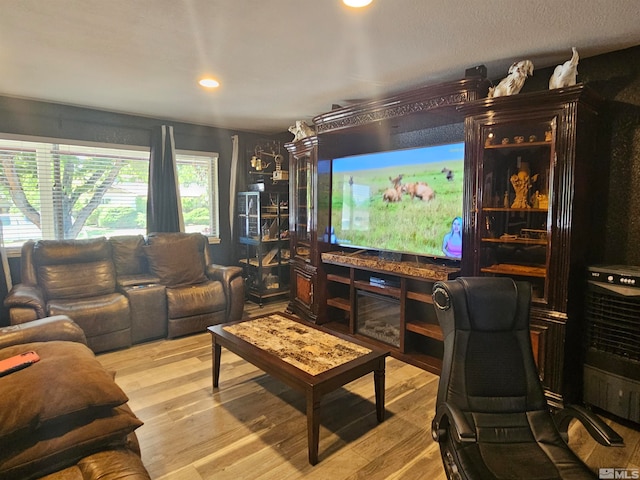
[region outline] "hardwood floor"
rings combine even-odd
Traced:
[[[220,387],[212,393],[211,376],[211,340],[208,332],[180,339],[155,341],[128,349],[99,355],[99,359],[106,368],[116,372],[116,381],[129,396],[131,409],[146,423],[136,431],[141,444],[143,460],[153,479],[189,480],[210,479],[255,480],[310,479],[425,480],[445,480],[437,444],[431,440],[430,428],[437,388],[437,376],[392,358],[387,359],[386,386],[387,419],[378,425],[376,418],[373,379],[368,375],[324,397],[321,408],[319,464],[313,467],[307,462],[307,437],[304,395],[292,390],[223,348]],[[570,442],[578,454],[592,467],[640,468],[640,431],[614,423],[617,431],[625,438],[626,446],[617,450],[598,446],[581,427],[572,427]],[[246,317],[283,310],[287,303],[267,304],[262,308],[247,303]]]

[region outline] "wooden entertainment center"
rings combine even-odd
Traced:
[[[558,405],[581,398],[583,272],[587,264],[599,261],[602,233],[596,226],[607,175],[607,166],[598,161],[597,122],[600,99],[584,85],[491,99],[485,98],[490,82],[478,77],[413,90],[385,98],[336,109],[314,118],[317,135],[287,144],[292,171],[301,170],[290,179],[291,210],[290,214],[292,298],[289,309],[308,320],[390,349],[393,356],[439,374],[443,344],[431,297],[433,283],[461,276],[501,275],[532,282],[534,293],[531,324],[534,353],[549,403]],[[332,160],[339,157],[465,141],[464,178],[463,255],[461,263],[404,254],[392,259],[381,253],[339,247],[331,243]]]
[[[391,261],[360,253],[326,252],[321,255],[326,276],[327,306],[331,322],[327,325],[355,336],[394,347],[394,356],[437,374],[441,369],[442,347],[443,336],[435,315],[431,293],[435,281],[452,279],[460,273],[458,268],[407,261]],[[389,329],[390,324],[394,333],[385,336],[385,329]],[[362,305],[362,298],[367,298],[369,304]],[[367,329],[368,324],[373,325]]]

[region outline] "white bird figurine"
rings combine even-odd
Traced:
[[[519,93],[523,86],[527,77],[533,75],[534,68],[533,63],[529,60],[523,60],[511,65],[508,71],[508,75],[499,82],[497,86],[489,88],[488,98],[513,95]]]
[[[579,56],[575,47],[572,47],[572,58],[561,65],[557,65],[549,81],[549,89],[561,88],[568,86],[572,86],[576,84],[577,70]]]

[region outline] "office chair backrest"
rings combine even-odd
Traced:
[[[546,401],[539,380],[533,356],[529,330],[529,320],[531,293],[529,284],[525,282],[515,282],[510,278],[462,277],[453,281],[436,283],[434,287],[434,303],[445,338],[445,356],[440,381],[438,403],[445,401],[455,404],[464,412],[492,413],[523,412],[546,409]]]

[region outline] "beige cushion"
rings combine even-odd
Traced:
[[[14,372],[0,379],[2,390],[0,397],[0,444],[11,444],[21,439],[27,438],[44,429],[73,424],[81,424],[96,416],[110,412],[112,408],[127,402],[128,398],[113,380],[112,375],[104,369],[91,350],[83,344],[71,342],[53,341],[15,345],[0,350],[0,360],[28,351],[33,350],[41,357],[40,361],[22,370]]]
[[[187,285],[200,283],[207,280],[205,273],[204,250],[199,237],[194,235],[172,235],[165,237],[149,237],[148,244],[144,248],[149,265],[150,271],[160,279],[160,283],[166,286]]]

